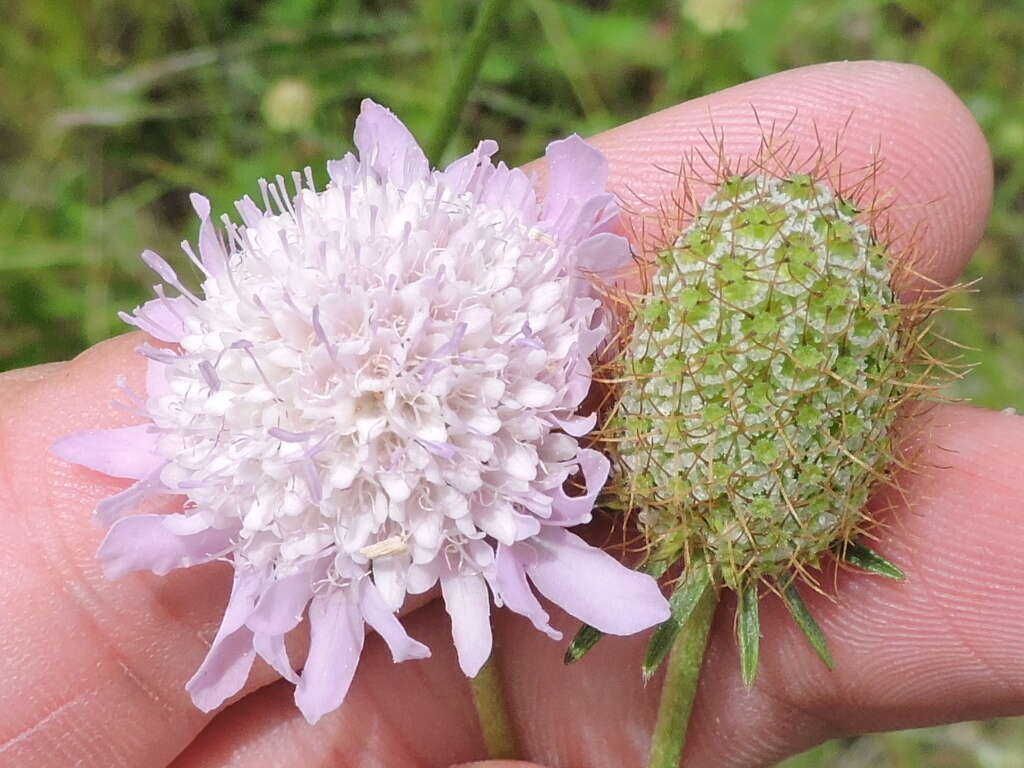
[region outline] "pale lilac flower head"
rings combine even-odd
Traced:
[[[201,222],[198,256],[184,246],[203,276],[201,297],[192,293],[161,258],[149,251],[142,256],[161,279],[156,298],[123,318],[166,344],[139,348],[148,359],[147,395],[139,404],[148,420],[134,427],[72,434],[53,446],[57,456],[137,483],[97,505],[96,518],[110,529],[98,553],[110,578],[146,568],[158,574],[216,559],[232,561],[235,581],[223,621],[203,664],[186,686],[198,708],[212,710],[242,687],[257,654],[296,685],[296,702],[311,723],[340,704],[351,682],[368,625],[385,639],[396,661],[426,657],[429,649],[407,635],[396,615],[408,593],[422,593],[440,583],[462,669],[473,677],[491,652],[490,604],[505,605],[557,639],[534,590],[606,633],[630,634],[668,618],[668,607],[653,579],[628,569],[566,529],[587,521],[610,467],[603,455],[579,444],[595,420],[576,413],[591,384],[590,358],[609,331],[590,280],[628,260],[628,243],[612,231],[618,209],[605,188],[608,167],[602,155],[575,135],[548,147],[549,185],[542,204],[527,174],[490,161],[498,146],[489,140],[442,171],[433,171],[410,133],[388,110],[366,100],[354,130],[358,153],[328,164],[330,184],[317,193],[310,172],[262,185],[263,208],[246,197],[236,205],[243,224],[224,219],[226,238],[214,227],[206,198],[191,197]],[[289,660],[283,638],[308,615],[312,643],[301,675]],[[185,497],[180,514],[140,514],[139,504],[166,493]]]

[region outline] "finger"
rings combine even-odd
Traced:
[[[0,381],[5,385],[14,385],[18,383],[22,383],[26,384],[43,379],[50,375],[54,374],[67,364],[64,362],[53,362],[51,363],[41,364],[19,369],[16,369],[0,372]]]
[[[784,72],[681,104],[591,138],[610,161],[611,185],[630,212],[626,228],[635,233],[657,231],[659,221],[672,216],[682,177],[693,178],[692,166],[709,176],[704,160],[714,169],[722,155],[735,170],[757,155],[769,133],[775,134],[772,143],[802,171],[815,163],[821,151],[833,185],[843,189],[870,168],[876,168],[873,181],[859,189],[865,205],[877,194],[877,206],[888,207],[894,251],[898,253],[913,244],[914,267],[941,284],[955,281],[980,238],[991,206],[992,172],[990,155],[982,133],[965,106],[937,76],[918,66],[871,61],[822,64]]]
[[[716,619],[690,733],[686,766],[735,768],[767,765],[829,737],[868,730],[910,727],[1024,712],[1024,659],[1018,651],[1024,613],[1024,516],[1021,512],[1024,479],[1018,470],[1024,453],[1024,418],[960,407],[945,407],[933,412],[933,441],[920,460],[925,469],[905,478],[905,490],[913,505],[895,510],[876,547],[903,567],[908,577],[902,584],[850,570],[837,574],[835,602],[809,593],[806,599],[830,640],[837,668],[827,671],[776,600],[764,599],[761,673],[750,691],[740,681],[731,603],[723,603]],[[258,691],[215,720],[183,755],[178,768],[239,766],[259,762],[289,768],[306,764],[309,756],[335,755],[340,765],[380,763],[431,767],[482,756],[479,733],[464,681],[445,641],[444,613],[435,604],[411,619],[417,636],[437,641],[434,659],[393,666],[378,646],[368,657],[349,700],[320,727],[307,728],[287,700],[285,687]],[[604,639],[583,661],[566,668],[561,661],[565,643],[552,643],[519,617],[502,612],[496,614],[498,656],[524,757],[545,764],[610,768],[644,764],[655,717],[660,681],[644,687],[639,673],[646,637]],[[575,623],[553,608],[558,628],[572,633]]]

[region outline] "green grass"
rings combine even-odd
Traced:
[[[186,193],[203,190],[223,212],[260,177],[323,162],[350,149],[351,128],[359,100],[366,94],[394,108],[419,136],[427,135],[471,21],[474,0],[267,0],[180,0],[168,3],[114,0],[50,0],[10,4],[0,31],[0,163],[5,193],[0,199],[0,370],[71,357],[86,346],[124,329],[115,314],[146,299],[152,279],[136,257],[147,246],[172,258],[181,239],[197,234]],[[945,79],[967,102],[991,141],[998,175],[994,214],[967,278],[982,278],[975,292],[958,300],[973,311],[948,315],[946,333],[973,348],[978,366],[955,392],[984,406],[1024,408],[1024,214],[1024,102],[1021,97],[1024,6],[1019,0],[906,0],[895,2],[836,0],[678,0],[660,3],[643,0],[524,0],[511,4],[448,155],[464,152],[483,136],[498,138],[506,161],[517,164],[540,154],[548,141],[572,131],[589,134],[686,99],[794,66],[835,59],[888,58],[924,64]],[[1012,720],[834,742],[789,766],[1011,766],[1024,762],[1024,730]]]

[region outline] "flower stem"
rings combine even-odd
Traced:
[[[515,760],[520,757],[504,692],[504,687],[493,654],[470,682],[475,706],[479,720],[488,758],[497,759]]]
[[[495,34],[498,20],[508,4],[508,0],[481,0],[474,23],[457,66],[455,74],[426,145],[426,153],[432,165],[437,166],[457,127],[470,91],[477,78],[487,50]]]
[[[667,673],[663,684],[658,715],[650,753],[648,768],[677,768],[682,755],[709,635],[717,604],[717,593],[709,584],[691,614],[679,631],[667,661]]]

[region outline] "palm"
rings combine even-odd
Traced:
[[[451,649],[447,617],[436,602],[409,616],[409,632],[435,649],[432,660],[393,666],[383,645],[371,638],[346,705],[312,729],[293,707],[290,688],[261,667],[240,699],[212,718],[194,709],[182,687],[202,658],[228,594],[229,568],[212,565],[162,577],[134,574],[114,583],[104,581],[92,556],[102,534],[87,521],[94,502],[118,487],[116,481],[48,457],[53,439],[74,429],[130,424],[131,417],[111,409],[120,372],[141,392],[142,364],[133,351],[138,337],[126,336],[98,346],[70,364],[0,377],[0,488],[0,601],[4,606],[0,653],[0,765],[407,765],[442,766],[482,757],[483,750],[469,693]],[[1024,423],[1014,416],[950,406],[932,411],[923,471],[905,480],[909,507],[894,514],[877,547],[909,572],[904,585],[850,573],[838,574],[839,603],[806,594],[833,645],[838,669],[828,673],[774,600],[764,604],[764,665],[756,688],[747,692],[739,682],[728,602],[719,613],[687,752],[694,765],[763,765],[833,735],[1024,711],[1024,666],[1016,649],[1024,600],[1017,563],[1024,560],[1024,516],[1016,513],[1024,484],[1016,465],[1024,449]],[[881,146],[880,188],[895,191],[897,236],[925,218],[929,276],[952,281],[980,234],[988,208],[992,173],[983,140],[964,109],[938,81],[920,70],[896,65],[848,64],[810,68],[766,79],[655,115],[595,138],[612,163],[613,183],[637,216],[671,205],[675,177],[669,171],[717,127],[730,157],[752,153],[766,124],[792,122],[788,136],[799,144],[838,134],[846,167],[864,167]],[[608,639],[576,667],[562,667],[562,648],[516,616],[496,614],[496,647],[525,755],[548,765],[641,766],[656,708],[657,684],[643,688],[638,670],[644,639]],[[572,623],[555,611],[554,624],[570,634]]]

